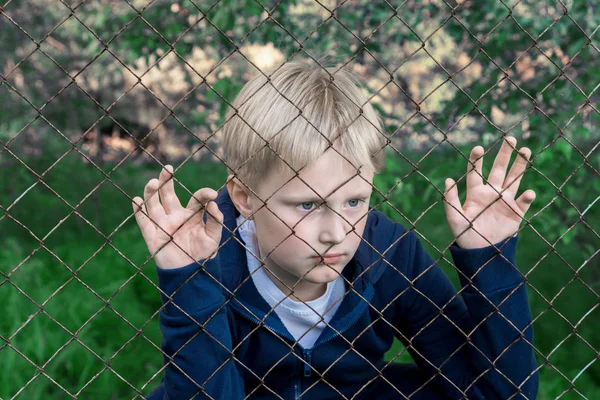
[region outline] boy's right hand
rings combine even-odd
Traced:
[[[190,264],[197,261],[215,257],[220,243],[224,217],[214,200],[218,194],[214,189],[204,187],[193,194],[186,208],[183,208],[174,190],[174,185],[172,177],[173,167],[167,164],[159,175],[159,179],[151,179],[144,188],[144,201],[139,197],[133,197],[133,204],[134,214],[150,253],[154,255],[157,266],[162,269],[176,269]],[[207,222],[203,221],[204,208],[208,211]]]

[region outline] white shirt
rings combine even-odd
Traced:
[[[312,348],[317,339],[326,326],[325,322],[329,323],[341,303],[346,290],[344,279],[340,276],[333,281],[328,283],[325,293],[317,299],[305,302],[295,301],[285,295],[274,283],[261,266],[261,263],[252,253],[259,257],[259,251],[254,221],[245,219],[241,214],[236,220],[239,228],[240,235],[246,246],[246,254],[248,262],[248,267],[255,285],[261,295],[279,317],[286,328],[303,348]]]

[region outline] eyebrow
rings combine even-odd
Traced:
[[[315,202],[317,203],[323,200],[313,193],[309,195],[297,195],[286,197],[282,200],[286,203],[292,203],[311,202]],[[370,191],[366,191],[358,193],[354,193],[354,194],[347,197],[354,199],[359,199],[368,198],[372,194],[372,190]]]

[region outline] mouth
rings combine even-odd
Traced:
[[[312,260],[321,264],[325,263],[328,264],[334,264],[339,262],[343,258],[343,254],[339,253],[335,253],[337,254],[328,254],[324,255],[322,260],[321,262],[321,257],[311,257]]]

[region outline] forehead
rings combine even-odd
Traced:
[[[267,193],[262,193],[276,199],[293,196],[298,197],[314,197],[318,195],[323,198],[334,198],[338,195],[343,196],[357,194],[368,194],[372,191],[373,174],[358,169],[347,160],[334,151],[330,149],[313,164],[302,169],[296,178],[293,173],[285,174],[271,174],[264,184]]]

